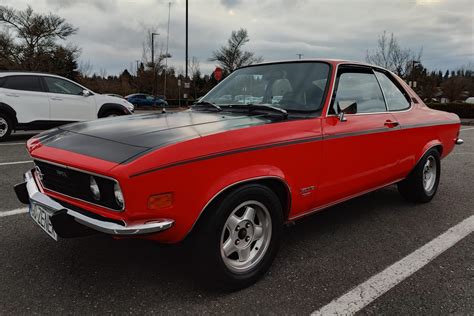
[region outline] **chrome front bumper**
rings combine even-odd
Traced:
[[[39,204],[46,207],[51,216],[61,213],[63,215],[65,213],[78,223],[88,227],[96,231],[108,234],[122,236],[130,236],[147,234],[160,232],[168,229],[172,227],[174,220],[168,219],[153,219],[141,224],[136,224],[127,226],[125,222],[122,226],[111,219],[110,221],[104,220],[100,220],[68,208],[39,191],[39,190],[31,170],[24,174],[25,182],[15,186],[15,190],[20,201],[27,204],[34,203]]]

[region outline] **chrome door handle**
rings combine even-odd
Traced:
[[[14,97],[19,97],[19,95],[18,94],[6,93],[7,96]]]
[[[56,97],[51,97],[51,101],[52,100],[60,101],[64,99],[57,97]]]
[[[384,125],[389,128],[393,128],[399,126],[399,123],[395,121],[394,121],[389,120],[385,121]]]

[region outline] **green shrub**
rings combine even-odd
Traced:
[[[427,106],[433,109],[438,110],[449,112],[457,114],[460,118],[474,118],[474,104],[462,103],[429,103],[431,104],[427,104]]]

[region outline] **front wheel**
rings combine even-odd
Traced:
[[[5,140],[10,136],[13,129],[13,125],[12,122],[9,117],[5,115],[0,113],[0,142]]]
[[[275,257],[279,246],[283,220],[282,209],[278,197],[269,188],[254,183],[237,189],[228,194],[218,205],[210,209],[202,228],[196,237],[195,257],[200,266],[201,272],[200,276],[205,278],[207,284],[230,290],[236,290],[251,285],[266,273]]]
[[[417,203],[425,203],[430,201],[435,196],[439,184],[441,167],[440,162],[440,155],[437,149],[433,148],[428,151],[421,159],[415,168],[406,179],[398,183],[398,188],[401,195],[410,201]]]

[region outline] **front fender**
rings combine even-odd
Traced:
[[[288,186],[287,182],[284,175],[283,171],[278,168],[274,166],[268,165],[257,165],[253,166],[250,166],[233,170],[232,172],[223,175],[214,181],[209,187],[206,195],[204,199],[206,202],[203,208],[209,204],[220,193],[234,185],[245,182],[255,180],[267,178],[276,178],[284,182]]]

